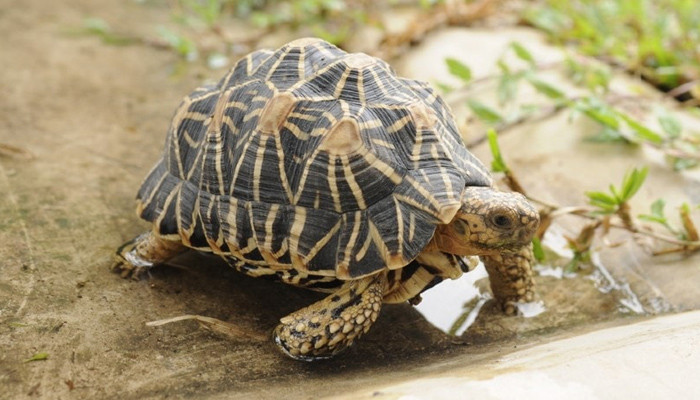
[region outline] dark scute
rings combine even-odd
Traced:
[[[303,72],[299,69],[300,53],[300,48],[289,48],[286,53],[282,53],[277,57],[280,61],[271,73],[270,80],[278,89],[283,90],[288,88],[299,81]]]
[[[136,197],[144,205],[140,217],[149,222],[154,222],[158,216],[157,207],[159,195],[162,184],[158,182],[167,174],[167,170],[162,160],[161,160],[146,178],[139,190]],[[155,192],[153,202],[145,203],[151,196]]]
[[[218,208],[220,203],[219,196],[214,196],[207,193],[203,193],[200,198],[200,215],[204,224],[204,231],[207,238],[214,242],[217,242],[219,238],[221,227],[219,220],[219,212]]]
[[[353,258],[349,268],[349,275],[353,278],[367,275],[384,268],[385,264],[376,246],[372,242],[369,247],[365,255],[361,260],[357,261]]]
[[[404,282],[409,280],[421,266],[417,261],[413,260],[403,268],[401,270],[401,281]]]
[[[310,272],[317,271],[334,271],[337,264],[338,244],[340,235],[337,231],[321,249],[316,255],[316,256],[309,261],[307,267]]]
[[[239,201],[236,209],[230,211],[236,213],[236,240],[239,246],[239,247],[243,248],[247,246],[248,241],[252,238],[254,234],[250,222],[248,212],[245,206],[245,202]]]
[[[290,226],[292,212],[293,208],[289,207],[281,207],[278,212],[272,225],[272,242],[271,244],[273,253],[278,253],[282,248],[283,244],[288,237],[288,233],[291,227]],[[287,250],[278,261],[285,263],[291,263],[291,260]],[[285,261],[281,258],[286,256]]]
[[[167,208],[161,214],[161,220],[157,230],[163,235],[178,234],[178,229],[176,215],[176,202],[174,197],[167,206]]]
[[[329,156],[323,153],[319,153],[314,162],[305,164],[308,171],[306,179],[303,183],[303,190],[296,205],[311,209],[315,208],[315,202],[318,195],[319,201],[319,208],[330,211],[335,211],[334,204],[328,179],[329,160]],[[289,181],[293,191],[297,191],[302,182],[301,179],[303,172],[298,174],[298,178],[295,176],[293,181]]]
[[[291,257],[289,251],[287,251],[281,255],[278,259],[278,262],[285,264],[291,264]],[[281,236],[283,235],[279,235],[277,236]]]
[[[258,248],[253,248],[250,252],[246,253],[243,254],[246,260],[253,261],[264,261],[264,259],[261,254]]]
[[[184,181],[181,186],[179,194],[180,197],[179,204],[180,228],[183,231],[189,231],[194,223],[195,214],[200,211],[194,208],[197,202],[197,198],[202,194],[196,186],[186,181]]]
[[[193,247],[198,247],[200,248],[209,247],[205,233],[204,226],[200,215],[196,220],[195,228],[190,237],[190,242]]]
[[[365,201],[368,207],[390,196],[396,186],[390,179],[375,168],[371,166],[360,156],[350,158],[350,168],[358,185],[361,189],[365,197]],[[401,176],[405,175],[405,170],[401,167],[388,162],[397,172]],[[350,196],[352,192],[347,192],[343,196]]]

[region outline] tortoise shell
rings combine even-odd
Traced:
[[[447,104],[425,83],[398,77],[385,62],[364,54],[349,54],[320,39],[298,39],[275,51],[259,50],[240,60],[218,84],[201,87],[185,97],[172,119],[163,156],[144,181],[138,193],[138,212],[143,219],[154,223],[155,234],[180,240],[189,247],[236,258],[246,264],[280,270],[295,270],[312,275],[331,276],[347,281],[384,270],[401,268],[414,259],[429,242],[438,224],[449,223],[460,206],[465,186],[490,186],[492,181],[485,167],[465,148]]]

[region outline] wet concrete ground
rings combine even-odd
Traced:
[[[168,13],[158,6],[108,1],[61,0],[46,8],[45,2],[30,0],[20,8],[0,4],[0,34],[6,44],[0,47],[2,98],[0,102],[0,143],[23,150],[0,155],[0,387],[0,398],[248,398],[254,394],[258,398],[313,398],[344,395],[358,390],[384,386],[455,369],[454,362],[484,367],[479,360],[498,360],[515,349],[594,329],[600,324],[624,324],[647,317],[620,306],[626,292],[614,288],[603,294],[595,269],[564,279],[538,275],[537,284],[548,311],[531,319],[505,318],[487,302],[473,326],[460,338],[448,337],[409,305],[386,306],[371,332],[339,359],[313,364],[294,362],[277,352],[270,340],[236,340],[206,331],[190,320],[149,329],[145,322],[187,314],[199,314],[230,321],[251,332],[268,333],[280,317],[315,300],[320,295],[239,275],[215,259],[190,253],[174,261],[173,266],[154,269],[149,279],[129,282],[108,271],[114,247],[148,228],[134,216],[133,197],[140,182],[160,154],[167,124],[181,97],[208,77],[217,79],[223,72],[197,68],[173,78],[174,54],[143,46],[107,46],[97,39],[66,34],[89,16],[102,17],[119,30],[139,36],[153,35],[156,25],[169,23]],[[583,190],[608,186],[610,176],[621,177],[627,167],[648,160],[642,151],[580,144],[580,136],[592,128],[584,123],[569,125],[563,115],[540,125],[528,125],[503,137],[502,149],[531,192],[564,204],[583,204]],[[699,308],[697,258],[651,258],[632,244],[600,255],[618,287],[628,282],[646,314]],[[395,65],[405,74],[429,80],[438,79],[443,67],[434,53],[426,56],[425,49],[437,49],[464,58],[473,38],[465,30],[430,40]],[[661,196],[698,202],[698,182],[651,162],[650,184],[640,198],[639,203]],[[37,353],[49,354],[45,361],[24,362]],[[488,65],[489,53],[479,54],[479,65]],[[487,160],[487,149],[480,147],[474,151]],[[494,40],[505,42],[509,39],[489,33]],[[669,305],[656,310],[652,304]]]

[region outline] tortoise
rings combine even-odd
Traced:
[[[517,303],[533,301],[534,293],[531,271],[531,240],[540,220],[536,209],[520,194],[497,191],[486,167],[465,148],[449,107],[427,83],[399,77],[385,61],[360,53],[348,53],[320,39],[302,38],[274,50],[258,50],[239,60],[217,84],[200,87],[185,98],[173,116],[167,135],[164,154],[144,180],[137,195],[137,214],[152,225],[152,229],[119,247],[115,267],[124,276],[132,276],[189,248],[219,255],[239,271],[254,277],[269,277],[291,285],[331,293],[325,298],[282,318],[272,334],[276,345],[287,355],[304,361],[330,357],[347,348],[377,320],[382,303],[418,302],[422,292],[447,278],[456,278],[471,269],[464,256],[482,256],[494,294],[507,313],[515,313]]]

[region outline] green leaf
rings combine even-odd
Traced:
[[[530,84],[540,93],[546,96],[551,99],[557,100],[559,99],[563,99],[565,96],[564,92],[556,88],[550,84],[533,77],[528,77],[527,79]]]
[[[663,137],[649,128],[643,125],[635,120],[629,116],[621,112],[616,112],[627,124],[631,128],[635,131],[636,135],[643,140],[657,144],[663,143]]]
[[[44,352],[40,352],[35,354],[31,357],[23,361],[26,362],[40,361],[48,359],[49,355],[49,354]]]
[[[594,98],[586,98],[575,102],[573,109],[583,113],[590,118],[606,127],[611,128],[615,130],[619,130],[620,125],[617,114],[607,105]]]
[[[589,204],[600,209],[605,213],[614,213],[617,209],[619,204],[616,198],[605,193],[601,192],[587,192],[585,193],[589,198]]]
[[[439,82],[435,83],[435,84],[439,90],[443,92],[445,94],[452,92],[454,89],[451,85]]]
[[[540,262],[544,261],[545,257],[545,252],[542,246],[541,242],[538,237],[533,237],[532,241],[533,247],[533,253],[536,260]]]
[[[535,62],[534,58],[530,52],[518,42],[512,42],[510,45],[514,51],[518,58],[526,62],[531,66],[535,66]]]
[[[671,138],[678,138],[681,134],[682,130],[682,126],[679,120],[672,115],[665,112],[658,116],[658,121],[661,127],[666,134]]]
[[[622,202],[625,202],[632,198],[638,191],[640,189],[644,182],[648,173],[648,167],[644,167],[639,170],[635,168],[623,178],[622,191],[619,195]]]
[[[497,90],[498,100],[500,105],[506,104],[510,100],[516,97],[516,95],[519,77],[518,75],[508,73],[504,73],[500,78],[498,82],[498,86]]]
[[[465,82],[465,83],[470,81],[472,76],[471,69],[460,61],[456,59],[452,58],[446,58],[445,61],[448,67],[449,73],[459,78]]]
[[[652,203],[651,208],[652,215],[654,215],[665,219],[665,215],[664,210],[666,203],[664,199],[658,199]]]
[[[497,139],[497,135],[494,129],[489,129],[487,132],[487,136],[489,145],[492,155],[493,159],[491,165],[492,170],[495,172],[506,172],[510,170],[507,165],[503,159]]]
[[[638,216],[640,219],[665,225],[668,223],[664,210],[666,204],[664,199],[658,199],[653,202],[650,208],[651,210],[651,214],[643,214]]]
[[[599,133],[593,136],[586,137],[585,141],[602,143],[623,142],[629,142],[626,138],[620,134],[620,132],[614,129],[607,126],[603,126]]]
[[[495,124],[503,121],[504,118],[498,112],[482,103],[476,100],[470,99],[467,103],[470,108],[478,118],[486,122],[491,124]]]
[[[673,157],[672,160],[673,169],[676,171],[680,171],[696,167],[699,163],[695,160],[683,158]]]

